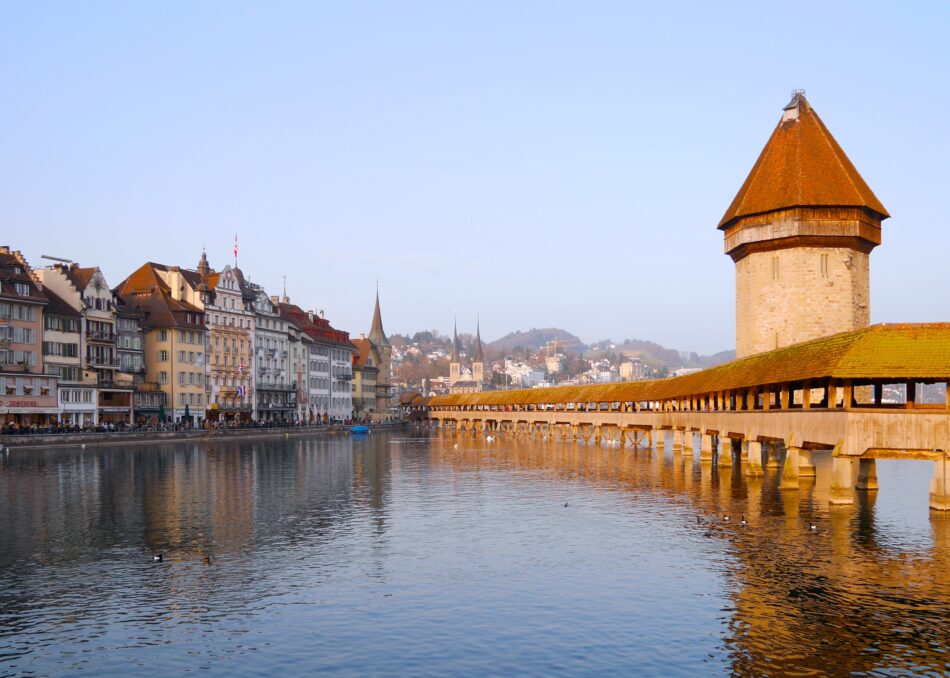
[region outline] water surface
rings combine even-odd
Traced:
[[[927,491],[931,468],[926,462],[879,462],[880,491],[850,507],[829,510],[821,457],[818,482],[803,480],[800,493],[778,493],[774,470],[758,481],[651,452],[560,442],[440,437],[406,432],[362,438],[269,439],[18,452],[0,461],[0,675],[148,675],[200,671],[221,675],[268,675],[278,672],[362,675],[627,675],[942,674],[950,671],[950,521],[928,513]]]

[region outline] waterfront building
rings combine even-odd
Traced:
[[[309,414],[309,391],[308,387],[309,377],[310,350],[313,341],[305,332],[294,325],[290,323],[288,332],[289,342],[289,358],[291,385],[292,392],[291,396],[294,407],[293,417],[299,421],[307,421]]]
[[[288,422],[295,418],[297,402],[296,393],[296,380],[290,361],[290,324],[279,312],[280,298],[269,297],[263,287],[250,283],[248,287],[254,297],[253,305],[255,316],[255,366],[254,375],[256,382],[254,389],[258,421],[268,422]]]
[[[135,387],[135,399],[144,410],[135,409],[138,422],[151,422],[160,420],[163,413],[167,420],[178,423],[185,421],[200,423],[205,418],[207,371],[207,331],[203,309],[185,300],[174,298],[172,283],[180,293],[185,284],[179,268],[149,262],[140,267],[114,289],[122,305],[141,314],[145,379]]]
[[[254,340],[255,326],[254,295],[248,286],[241,269],[227,265],[219,272],[211,269],[206,255],[203,251],[196,270],[175,268],[168,271],[170,287],[174,295],[203,310],[208,332],[207,408],[206,415],[209,420],[238,421],[249,421],[257,418],[256,402],[254,392]]]
[[[353,360],[353,371],[352,390],[353,410],[356,417],[371,417],[379,413],[376,388],[381,358],[379,351],[373,342],[364,336],[352,342],[355,349]]]
[[[646,369],[643,363],[639,360],[628,360],[620,363],[619,372],[620,376],[623,381],[629,381],[640,380],[646,378]]]
[[[302,342],[308,352],[308,363],[306,371],[306,402],[305,415],[307,422],[319,419],[326,421],[346,419],[352,415],[352,358],[354,347],[350,342],[348,333],[333,328],[321,310],[318,315],[312,310],[304,311],[298,306],[291,304],[285,294],[284,301],[280,305],[281,316],[285,318],[311,340]],[[298,387],[298,394],[303,391]]]
[[[890,216],[800,91],[795,91],[769,141],[717,227],[724,233],[725,250],[736,264],[736,351],[739,358],[832,334],[864,328],[870,321],[869,254],[881,241],[881,222]]]
[[[80,349],[85,368],[95,372],[97,381],[97,419],[99,424],[130,424],[133,420],[132,398],[133,388],[132,374],[121,371],[118,357],[116,326],[117,319],[116,306],[112,291],[98,267],[82,267],[74,262],[67,265],[59,263],[35,271],[43,286],[51,290],[80,314],[82,331]]]
[[[45,288],[43,292],[48,301],[43,314],[43,361],[45,373],[58,376],[57,403],[59,410],[58,418],[61,423],[70,426],[88,427],[98,425],[98,381],[96,372],[85,368],[82,351],[82,314],[50,288]]]
[[[40,284],[34,277],[32,269],[21,253],[6,246],[0,246],[0,425],[22,428],[37,425],[45,425],[56,419],[58,412],[58,376],[44,373],[42,350],[43,334],[43,309],[49,304]]]
[[[384,332],[382,323],[378,287],[377,290],[374,311],[368,338],[373,345],[379,358],[378,369],[375,387],[375,412],[387,412],[390,408],[393,388],[392,379],[392,347]]]

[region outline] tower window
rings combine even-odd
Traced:
[[[776,280],[780,278],[779,259],[777,256],[772,256],[772,279]]]
[[[827,278],[829,274],[829,255],[826,253],[820,255],[820,265],[821,275],[823,278]]]

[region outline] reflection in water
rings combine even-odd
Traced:
[[[210,669],[218,673],[257,674],[276,670],[398,674],[501,673],[781,674],[819,672],[946,672],[950,635],[950,518],[929,514],[924,500],[931,467],[913,462],[880,462],[880,492],[860,494],[855,506],[828,508],[827,457],[816,454],[817,478],[802,480],[800,492],[778,492],[775,468],[760,479],[745,479],[739,466],[716,467],[662,453],[600,448],[565,442],[502,440],[490,446],[472,437],[396,435],[355,439],[263,440],[23,453],[0,459],[0,673],[63,673],[85,668],[100,674]],[[166,553],[163,564],[150,562],[156,552]]]

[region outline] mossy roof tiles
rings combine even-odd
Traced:
[[[719,223],[719,229],[726,228],[730,223],[742,217],[795,207],[863,207],[886,219],[889,214],[821,120],[802,95],[797,95],[787,109],[797,105],[798,117],[780,120],[745,181]]]

